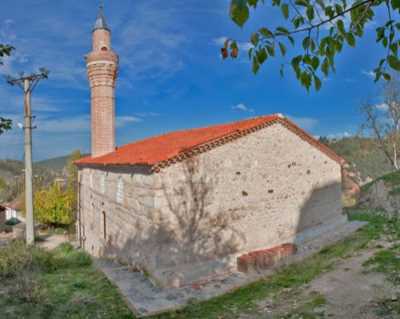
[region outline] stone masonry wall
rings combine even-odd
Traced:
[[[190,207],[181,205],[175,201],[193,201],[201,191],[192,191],[191,182],[187,182],[187,165],[183,163],[177,164],[163,170],[157,176],[159,184],[164,184],[164,188],[156,191],[155,207],[164,214],[172,238],[174,243],[179,243],[179,249],[174,249],[167,245],[161,250],[164,254],[159,257],[158,272],[160,276],[178,270],[176,276],[192,278],[193,274],[187,274],[196,262],[199,268],[208,263],[212,266],[207,269],[212,273],[213,261],[216,257],[236,256],[258,250],[293,242],[300,233],[310,228],[343,220],[341,201],[341,168],[339,164],[279,124],[272,126],[201,154],[197,161],[198,172],[191,179],[198,181],[205,176],[210,193],[200,206],[204,209],[194,218]],[[225,258],[226,267],[235,267],[237,261],[233,258]],[[194,243],[188,235],[193,232],[198,244]],[[203,219],[213,220],[211,223]]]
[[[80,194],[82,230],[85,250],[96,256],[105,255],[115,257],[145,269],[163,286],[181,285],[215,275],[221,270],[236,266],[236,257],[252,251],[269,248],[285,243],[292,243],[301,232],[310,228],[343,220],[341,201],[341,168],[339,164],[279,124],[276,124],[199,155],[196,159],[173,165],[154,175],[144,168],[134,167],[122,169],[111,168],[107,170],[86,168],[80,168],[81,187]],[[104,211],[106,218],[106,239],[104,236]],[[123,195],[121,199],[121,183],[123,183]]]
[[[101,169],[83,168],[79,170],[80,188],[81,231],[84,249],[95,256],[104,256],[117,257],[124,263],[145,262],[146,251],[140,249],[141,245],[135,241],[140,229],[144,228],[151,223],[149,219],[149,212],[154,208],[154,195],[153,182],[154,176],[149,174],[148,169],[141,167],[128,167],[109,170]],[[106,224],[104,229],[104,220]]]

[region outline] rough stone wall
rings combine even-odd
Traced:
[[[149,215],[154,206],[154,192],[153,185],[154,175],[150,175],[149,170],[143,167],[129,167],[125,168],[115,168],[108,170],[103,169],[83,168],[79,169],[80,189],[80,212],[82,241],[85,250],[95,256],[103,256],[116,257],[123,262],[136,263],[146,263],[146,251],[138,241],[138,234],[150,224]],[[104,234],[104,219],[106,223],[106,234]]]
[[[164,187],[156,192],[155,206],[163,215],[166,222],[166,230],[176,247],[165,246],[159,259],[159,268],[171,269],[171,260],[178,269],[184,269],[184,264],[200,263],[229,255],[237,255],[286,243],[292,243],[301,232],[310,228],[343,220],[341,201],[341,168],[339,164],[279,124],[272,126],[209,151],[199,156],[197,160],[198,171],[193,178],[187,178],[188,165],[180,163],[163,170],[156,176]],[[205,177],[211,194],[203,202],[202,209],[195,219],[190,207],[178,203],[193,201],[196,197],[188,180],[201,180],[201,176]],[[199,244],[193,243],[188,235],[194,232]],[[234,260],[227,258],[227,267]],[[203,219],[212,219],[211,223]]]
[[[294,242],[298,235],[311,228],[343,220],[341,201],[341,168],[339,164],[279,124],[276,124],[204,153],[192,160],[170,166],[157,174],[151,174],[147,169],[135,167],[122,169],[112,168],[106,170],[85,168],[80,170],[81,181],[80,200],[85,249],[92,254],[112,256],[146,270],[160,283],[167,286],[181,285],[206,278],[236,265],[236,257],[249,252]],[[121,178],[124,186],[123,202],[117,198],[118,188]],[[107,235],[104,240],[103,218],[102,211],[106,212]],[[106,176],[105,190],[103,186],[102,176]]]

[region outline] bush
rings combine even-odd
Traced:
[[[14,279],[12,287],[9,292],[12,296],[19,299],[20,301],[33,304],[38,304],[42,302],[44,298],[44,294],[43,287],[41,287],[40,283],[35,277],[33,273],[28,271],[23,271]]]
[[[55,268],[55,265],[53,257],[51,253],[35,247],[27,247],[23,241],[13,241],[7,246],[0,248],[0,278],[15,278],[25,271],[33,272],[41,270],[45,271],[49,271]]]
[[[54,257],[56,261],[57,268],[77,268],[86,266],[91,265],[92,262],[90,256],[85,252],[74,249],[72,245],[68,243],[63,243],[54,250]]]

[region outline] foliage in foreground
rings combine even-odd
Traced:
[[[90,262],[90,258],[83,252],[75,250],[69,245],[63,245],[50,253],[37,248],[26,248],[22,242],[15,242],[7,248],[0,248],[0,281],[6,285],[0,287],[0,308],[10,319],[19,318],[35,319],[40,318],[116,318],[134,318],[118,293],[116,288],[110,284],[104,275],[94,269]],[[371,240],[378,239],[382,234],[400,237],[398,233],[400,228],[400,224],[394,224],[383,217],[365,213],[360,211],[351,213],[351,219],[371,222],[354,234],[338,243],[324,249],[319,253],[299,263],[290,265],[282,269],[273,275],[227,294],[205,302],[191,304],[182,310],[153,317],[157,319],[184,318],[212,318],[216,319],[229,318],[236,318],[241,314],[255,311],[258,301],[280,293],[287,288],[296,288],[308,283],[319,275],[332,269],[335,265],[338,259],[350,256],[353,252],[366,247]],[[306,314],[310,308],[323,304],[324,300],[316,296],[307,307],[298,310]],[[17,279],[22,272],[22,278],[19,284]],[[2,289],[7,289],[7,293],[2,293]]]
[[[251,11],[264,6],[264,10],[269,10],[280,17],[277,27],[273,23],[263,26],[251,34],[250,41],[252,45],[248,52],[252,65],[253,72],[257,73],[262,65],[269,59],[275,58],[279,55],[283,58],[287,56],[289,52],[288,45],[293,47],[294,54],[290,55],[290,63],[282,62],[281,75],[287,63],[290,65],[298,80],[308,91],[314,83],[315,90],[319,90],[322,84],[321,75],[326,76],[335,71],[335,59],[345,47],[356,47],[358,39],[364,38],[366,25],[372,22],[376,22],[376,38],[372,44],[382,48],[383,55],[374,70],[376,81],[383,77],[386,81],[390,79],[389,70],[400,71],[399,47],[400,41],[398,34],[400,27],[398,20],[400,9],[400,2],[396,0],[358,0],[354,1],[338,0],[329,1],[325,0],[297,0],[293,1],[279,0],[231,0],[230,18],[239,26],[243,27],[250,17]],[[235,58],[240,47],[237,42],[228,40],[222,50],[224,58],[228,57],[228,50],[231,49],[231,56]],[[377,12],[384,16],[383,21],[377,18]],[[296,41],[301,44],[296,46]]]
[[[105,277],[92,266],[90,257],[85,253],[74,249],[68,244],[63,244],[55,250],[50,252],[34,247],[26,247],[23,242],[15,241],[7,247],[0,249],[0,283],[0,308],[5,316],[10,319],[25,318],[33,319],[60,318],[133,318],[133,317],[114,287],[109,283]]]

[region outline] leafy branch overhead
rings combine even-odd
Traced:
[[[10,56],[12,51],[14,50],[14,47],[13,47],[9,45],[0,44],[0,65],[3,65],[2,58],[6,56]],[[11,129],[12,125],[12,121],[9,119],[4,118],[0,116],[0,135],[4,133],[6,131]]]
[[[326,76],[335,71],[335,59],[345,46],[356,47],[358,39],[363,38],[366,25],[376,19],[376,14],[379,8],[384,9],[386,16],[385,23],[376,27],[376,43],[385,49],[385,54],[378,62],[374,71],[376,82],[382,78],[386,80],[390,79],[389,69],[400,71],[399,47],[400,39],[398,35],[400,23],[395,20],[400,12],[400,0],[358,0],[354,1],[338,0],[271,0],[271,5],[279,10],[282,17],[282,25],[275,27],[263,27],[253,33],[250,38],[252,46],[248,52],[252,65],[253,72],[257,73],[262,65],[268,60],[279,55],[285,57],[289,54],[288,45],[295,53],[290,58],[289,63],[282,63],[280,72],[283,77],[285,66],[290,64],[299,82],[308,90],[314,85],[315,89],[319,90],[322,84],[321,77]],[[267,0],[231,0],[230,17],[238,26],[243,27],[250,17],[251,11],[266,4]],[[236,41],[228,40],[221,52],[224,58],[229,57],[229,50],[236,50],[230,54],[233,58],[237,57],[238,46]]]
[[[12,125],[12,121],[9,119],[5,119],[7,118],[0,117],[0,135],[4,133],[6,131],[11,129]]]
[[[12,51],[14,50],[14,47],[13,47],[9,45],[0,44],[0,65],[4,63],[2,63],[2,58],[8,56],[10,56]]]

